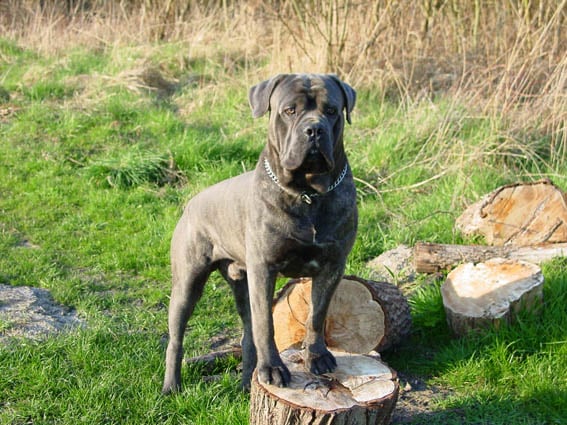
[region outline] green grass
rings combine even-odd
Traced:
[[[493,329],[458,340],[451,338],[442,318],[442,303],[438,283],[419,288],[411,301],[413,316],[417,330],[413,341],[420,349],[402,349],[396,353],[390,353],[385,357],[394,367],[430,377],[430,382],[451,390],[452,395],[444,400],[436,401],[438,423],[519,423],[534,423],[557,424],[564,423],[566,410],[567,382],[567,342],[565,331],[567,320],[564,303],[567,280],[565,273],[567,263],[563,259],[554,261],[544,266],[544,274],[547,280],[544,292],[545,305],[540,315],[524,314],[514,324],[497,330]]]
[[[253,121],[248,107],[246,78],[230,78],[213,71],[199,84],[182,85],[167,99],[150,90],[135,90],[119,78],[129,63],[120,53],[77,49],[56,57],[44,56],[0,38],[0,85],[11,95],[6,103],[14,112],[0,119],[0,284],[39,286],[50,289],[57,301],[75,308],[88,324],[85,328],[37,342],[19,340],[0,348],[0,422],[9,424],[142,423],[230,424],[248,423],[248,396],[239,391],[233,359],[217,363],[220,381],[204,383],[200,367],[183,368],[186,389],[179,396],[160,396],[170,281],[168,252],[171,233],[187,199],[210,184],[252,168],[266,138],[266,119]],[[464,241],[453,229],[454,220],[467,204],[501,184],[552,176],[558,186],[567,187],[566,163],[547,165],[545,140],[532,133],[511,140],[505,123],[464,110],[454,98],[403,104],[388,103],[371,87],[361,87],[353,125],[346,128],[346,143],[359,187],[360,230],[346,272],[366,275],[365,261],[401,243],[412,244],[418,240],[452,243]],[[556,261],[546,265],[546,305],[540,317],[523,316],[517,325],[458,340],[451,339],[444,320],[438,283],[420,282],[410,299],[416,329],[409,344],[385,356],[392,366],[405,373],[423,376],[428,382],[451,390],[448,398],[434,403],[434,414],[415,418],[416,423],[560,423],[567,415],[567,325],[564,305],[567,301],[566,262]],[[212,336],[237,330],[239,325],[227,285],[214,275],[192,320],[186,344],[187,355],[207,352]],[[182,66],[174,59],[178,48],[167,46],[150,54],[149,62],[159,64],[177,79],[219,68],[198,59]],[[124,57],[140,52],[122,48]]]

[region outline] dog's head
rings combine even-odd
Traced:
[[[299,179],[304,180],[305,184],[322,193],[326,191],[334,176],[342,170],[337,167],[344,167],[345,160],[342,136],[345,118],[350,124],[350,114],[355,104],[356,94],[352,88],[333,75],[303,74],[281,74],[250,88],[249,99],[254,117],[259,117],[270,111],[269,141],[271,157],[278,162],[281,173],[280,177],[288,182]]]

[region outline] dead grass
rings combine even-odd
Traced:
[[[108,2],[100,0],[35,1],[0,0],[0,31],[20,44],[47,53],[59,53],[76,46],[113,51],[125,46],[136,46],[154,51],[161,42],[176,43],[180,48],[174,59],[183,67],[190,68],[195,58],[222,64],[217,72],[249,84],[276,72],[300,71],[335,72],[357,87],[372,87],[380,91],[384,97],[411,102],[440,95],[449,96],[487,116],[492,116],[507,123],[505,138],[512,138],[521,144],[524,138],[542,138],[550,147],[547,161],[560,162],[567,153],[567,0],[511,0],[504,2],[456,0],[425,0],[417,2],[331,0],[235,1],[127,0]],[[127,79],[133,74],[123,70],[121,75]],[[162,78],[154,72],[150,77],[154,80]]]

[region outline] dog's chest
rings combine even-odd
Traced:
[[[279,258],[279,266],[281,274],[291,277],[310,276],[317,274],[326,263],[337,261],[337,256],[340,255],[340,241],[335,228],[329,225],[328,217],[322,218],[315,215],[303,215],[295,219],[290,233],[281,247]]]
[[[307,206],[302,206],[297,212],[297,214],[291,215],[288,223],[288,227],[291,238],[294,239],[301,245],[317,246],[326,245],[330,242],[336,241],[339,231],[342,226],[340,215],[322,208],[316,209],[312,209]]]

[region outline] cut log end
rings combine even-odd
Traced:
[[[332,350],[363,354],[373,351],[384,351],[400,343],[409,335],[411,328],[410,308],[406,299],[398,288],[390,283],[370,281],[353,276],[345,276],[337,288],[328,311],[325,329],[325,338],[327,346]],[[290,348],[299,348],[305,336],[305,326],[311,301],[311,279],[297,279],[289,282],[279,293],[273,309],[276,345],[280,351]]]
[[[483,199],[469,207],[456,221],[456,227],[465,235],[479,234],[484,236],[488,245],[510,245],[523,246],[547,243],[562,243],[567,242],[567,198],[564,192],[548,180],[538,182],[513,184],[501,187],[487,195]]]
[[[476,265],[472,263],[464,264],[458,267],[449,274],[441,289],[448,324],[456,336],[461,336],[474,329],[483,328],[490,325],[498,326],[503,322],[511,322],[520,310],[533,309],[541,305],[543,297],[543,276],[539,267],[531,263],[501,259],[493,259]]]
[[[397,400],[399,389],[396,373],[377,358],[362,355],[334,352],[337,362],[337,368],[333,373],[318,376],[305,371],[300,350],[289,349],[281,353],[283,361],[290,370],[292,377],[290,385],[284,388],[259,383],[256,373],[253,377],[251,391],[250,425],[263,425],[267,423],[275,425],[293,424],[345,424],[349,423],[366,424],[388,424]]]

